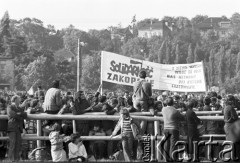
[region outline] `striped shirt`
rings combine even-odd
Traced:
[[[131,125],[130,120],[131,122],[130,118],[126,119],[123,119],[122,133],[123,132],[124,133],[128,132],[132,132]]]

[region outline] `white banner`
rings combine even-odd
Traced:
[[[166,64],[161,64],[140,60],[131,58],[113,53],[102,51],[101,60],[101,80],[104,81],[119,84],[127,85],[132,86],[135,81],[139,80],[138,74],[141,70],[145,70],[147,72],[147,76],[146,80],[152,83],[153,89],[160,90],[166,90],[180,92],[205,92],[206,90],[204,71],[202,62],[198,62],[190,64],[172,64],[174,65]]]

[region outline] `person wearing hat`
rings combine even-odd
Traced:
[[[135,119],[130,116],[129,111],[125,108],[123,108],[120,112],[121,115],[119,120],[111,136],[110,136],[111,138],[116,135],[119,130],[121,129],[122,142],[124,157],[125,161],[127,161],[128,162],[133,160],[133,142],[134,138],[138,138],[139,140],[141,133],[141,131],[139,131],[140,127],[138,123]]]

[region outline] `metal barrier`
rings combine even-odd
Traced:
[[[91,120],[89,121],[96,120],[118,120],[119,118],[119,114],[111,115],[106,115],[106,114],[102,112],[98,112],[96,113],[86,113],[81,115],[77,115],[67,114],[61,115],[55,114],[57,115],[43,113],[39,114],[28,114],[28,119],[37,120],[37,132],[36,134],[26,135],[22,137],[23,139],[28,140],[36,140],[37,142],[37,147],[41,147],[41,141],[45,141],[50,139],[46,136],[42,136],[42,125],[41,121],[44,120]],[[131,113],[131,116],[139,120],[154,121],[154,132],[156,136],[156,141],[160,140],[161,139],[159,125],[160,127],[160,122],[163,122],[163,117],[161,117],[161,112],[157,113],[158,116],[150,114],[149,112],[134,112],[136,113]],[[201,120],[222,121],[223,121],[223,116],[216,116],[217,113],[218,114],[222,114],[222,112],[220,111],[204,112],[197,112],[196,113]],[[110,136],[81,136],[82,140],[120,140],[120,138],[110,138]],[[156,151],[155,155],[156,155],[157,160],[160,160],[160,156],[158,150],[154,150]],[[8,115],[0,115],[0,120],[4,119],[8,119]],[[219,138],[223,138],[226,136],[224,135],[212,135],[212,136]],[[0,137],[0,140],[8,140],[8,137]],[[201,138],[205,138],[211,136],[211,135],[203,135]]]

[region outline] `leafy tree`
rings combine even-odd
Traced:
[[[194,50],[194,62],[199,62],[200,61],[199,56],[199,46],[198,43]]]
[[[129,39],[127,43],[123,44],[122,49],[122,54],[126,56],[142,59],[144,59],[144,53],[142,52],[147,52],[148,50],[147,44],[147,40],[144,38],[136,38],[132,39]]]
[[[39,56],[38,59],[30,63],[27,67],[24,72],[24,74],[22,77],[22,79],[24,83],[25,88],[28,89],[33,85],[38,84],[42,85],[46,87],[49,87],[51,82],[55,79],[56,79],[56,70],[55,66],[52,61],[48,58],[43,56]]]
[[[4,56],[5,57],[12,57],[11,50],[11,41],[10,43],[11,37],[9,25],[10,22],[8,12],[6,11],[2,19],[1,18],[0,31],[0,55]]]
[[[163,63],[164,55],[166,51],[166,46],[165,41],[163,41],[161,46],[159,50],[158,59],[158,63]]]
[[[83,87],[89,89],[97,89],[100,84],[100,70],[101,64],[100,57],[97,53],[90,56],[86,56],[83,61],[83,65],[84,69],[83,68],[82,82],[81,82]]]
[[[179,44],[177,44],[176,49],[175,55],[176,54],[175,62],[173,63],[178,64],[180,63],[180,53]]]
[[[219,62],[218,71],[219,69],[218,77],[219,75],[219,81],[221,85],[221,87],[224,82],[224,73],[225,75],[224,71],[225,67],[224,60],[225,52],[224,47],[221,47],[219,54],[218,54],[220,59]]]
[[[193,25],[195,25],[200,23],[207,19],[209,17],[206,15],[197,15],[191,19],[192,26]]]
[[[187,60],[186,58],[187,63],[193,63],[194,59],[194,54],[192,50],[192,44],[189,44],[188,49],[188,55]]]
[[[215,54],[214,50],[211,50],[209,60],[209,71],[208,69],[209,73],[208,72],[209,76],[209,85],[212,86],[214,85],[214,74],[215,76],[214,71],[215,73],[214,68],[214,52]]]
[[[168,44],[166,44],[166,56],[165,63],[167,64],[171,64],[171,52],[170,45]]]
[[[70,89],[74,89],[76,86],[76,79],[77,81],[76,73],[74,73],[74,69],[78,68],[77,67],[76,63],[70,62],[66,60],[65,61],[59,62],[56,64],[57,74],[57,78],[60,79],[61,85],[65,87],[66,88]]]
[[[240,69],[240,51],[238,54],[237,61],[236,69],[236,73],[237,75]]]

